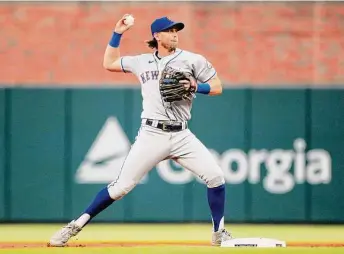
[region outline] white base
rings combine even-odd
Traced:
[[[286,243],[287,242],[274,239],[264,238],[236,238],[222,242],[221,247],[230,247],[234,248],[241,247],[270,248],[279,247],[286,247]]]

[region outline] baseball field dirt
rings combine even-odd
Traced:
[[[295,254],[320,253],[344,253],[344,226],[278,225],[227,225],[228,229],[237,237],[265,237],[287,241],[287,248],[260,249],[254,248],[229,248],[211,247],[209,243],[210,239],[210,224],[204,224],[97,224],[93,223],[87,226],[77,237],[71,240],[68,247],[60,248],[48,247],[47,243],[51,235],[64,224],[0,224],[0,253],[67,253],[80,254],[131,253],[161,253],[165,254],[174,253],[225,253],[232,252],[249,253],[253,251],[257,253],[291,253]]]

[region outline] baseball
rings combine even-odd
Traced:
[[[134,17],[131,15],[127,15],[129,16],[125,17],[124,22],[125,25],[133,25],[134,23]]]

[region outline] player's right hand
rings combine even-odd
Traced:
[[[126,31],[130,29],[133,25],[133,24],[126,25],[124,22],[125,18],[130,14],[125,14],[117,23],[115,27],[115,30],[113,30],[117,33],[122,34]]]

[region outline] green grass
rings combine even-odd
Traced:
[[[107,242],[111,241],[124,242],[145,242],[182,241],[200,242],[209,243],[211,234],[211,224],[160,224],[156,225],[148,224],[90,224],[70,243],[91,242]],[[276,249],[239,249],[227,248],[180,246],[159,246],[115,247],[110,247],[100,248],[96,247],[62,248],[34,248],[12,249],[0,250],[0,253],[65,253],[82,254],[131,253],[153,254],[160,253],[164,254],[175,253],[184,253],[188,254],[199,253],[234,253],[288,253],[292,254],[325,253],[344,253],[344,248],[296,248],[296,247]],[[263,237],[279,239],[289,242],[344,242],[344,226],[320,226],[298,225],[227,225],[227,228],[233,233],[235,237]],[[3,242],[47,242],[52,234],[62,226],[62,224],[27,224],[23,225],[15,224],[12,225],[0,224],[0,244]]]
[[[203,224],[159,224],[155,225],[147,224],[90,224],[78,235],[79,241],[160,241],[164,240],[187,241],[209,241],[211,232],[211,225]],[[323,242],[330,241],[344,241],[344,226],[330,226],[286,225],[227,225],[227,229],[232,232],[235,237],[263,237],[280,238],[287,241],[319,241]],[[63,225],[61,224],[49,224],[45,225],[37,224],[30,224],[20,225],[16,224],[10,225],[0,225],[0,242],[13,241],[47,241],[51,235]]]

